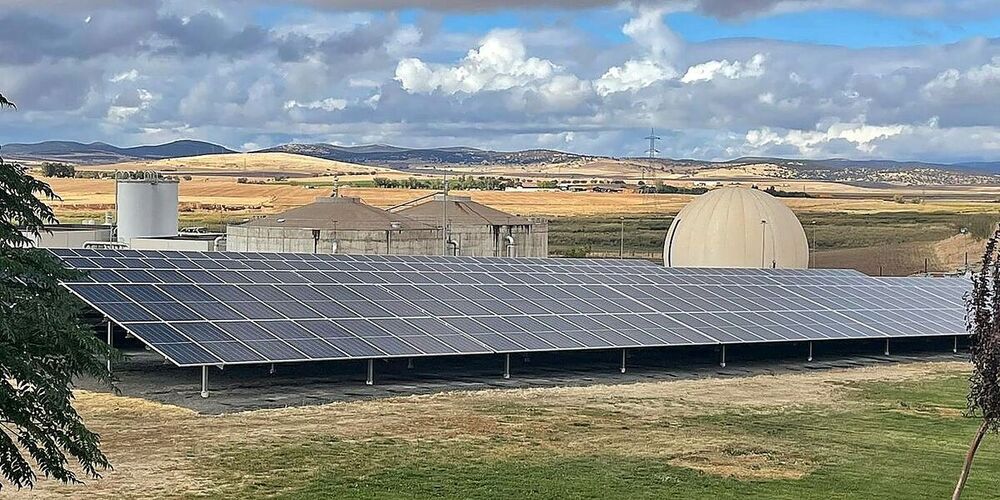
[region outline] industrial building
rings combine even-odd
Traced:
[[[397,213],[430,225],[440,225],[440,221],[446,219],[449,227],[450,255],[509,257],[548,257],[548,227],[546,219],[530,218],[510,214],[473,201],[468,196],[434,195],[431,200],[401,209]]]
[[[253,220],[241,225],[227,226],[227,249],[235,251],[364,254],[431,255],[442,253],[443,239],[439,227],[427,224],[362,203],[360,199],[348,197],[320,197],[313,203],[281,213]]]
[[[769,194],[757,189],[737,187],[728,187],[713,190],[699,196],[683,208],[674,219],[665,238],[663,256],[665,267],[785,268],[802,269],[809,267],[809,248],[805,233],[798,219],[788,207]]]
[[[112,225],[100,225],[93,223],[85,224],[57,224],[46,226],[47,231],[41,233],[37,236],[25,231],[21,233],[32,242],[31,246],[38,248],[83,248],[88,242],[108,242],[113,241],[113,233],[114,229]]]
[[[493,256],[547,257],[547,223],[543,220],[530,219],[502,212],[472,201],[467,197],[459,197],[436,195],[433,199],[413,206],[402,206],[396,211],[387,211],[365,204],[359,198],[343,197],[321,197],[311,204],[237,225],[227,226],[227,249],[232,251],[412,255],[442,255]],[[444,237],[441,225],[446,219],[449,238]]]
[[[161,176],[153,171],[118,175],[115,186],[116,210],[114,221],[109,213],[106,224],[69,224],[48,226],[50,232],[37,236],[26,234],[37,248],[125,247],[140,250],[289,252],[334,254],[449,255],[511,257],[548,257],[547,221],[510,214],[474,202],[468,197],[437,195],[423,198],[386,210],[365,204],[358,198],[333,196],[317,198],[313,203],[278,214],[265,216],[227,227],[225,233],[190,232],[179,229],[179,183],[177,179]]]
[[[116,177],[114,224],[109,213],[105,224],[57,224],[46,226],[46,231],[39,235],[24,234],[32,240],[32,247],[43,248],[125,247],[142,250],[214,251],[225,250],[224,234],[201,232],[194,233],[180,230],[178,217],[179,207],[179,180],[163,176],[155,172],[140,172],[135,174],[123,173]]]

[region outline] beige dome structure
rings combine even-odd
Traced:
[[[674,220],[667,234],[664,245],[664,265],[671,267],[808,268],[809,250],[805,233],[798,219],[786,205],[770,195],[758,189],[728,187],[711,191],[696,198],[682,209]]]

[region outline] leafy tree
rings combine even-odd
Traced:
[[[88,477],[99,477],[99,472],[112,467],[99,448],[100,436],[88,430],[73,407],[73,379],[86,374],[110,385],[112,379],[103,361],[114,352],[95,337],[93,328],[81,321],[81,303],[59,285],[60,281],[78,279],[77,273],[63,267],[62,263],[46,251],[29,248],[31,241],[21,231],[37,236],[55,219],[52,210],[35,195],[49,199],[58,198],[48,185],[28,175],[21,165],[4,163],[0,158],[0,476],[0,489],[6,483],[17,488],[34,486],[38,473],[65,482],[79,482],[78,470]],[[2,107],[13,107],[12,103],[0,96]],[[67,457],[75,459],[79,464],[72,468]]]
[[[44,162],[42,165],[42,172],[44,177],[51,177],[70,178],[75,177],[75,167],[69,164],[56,162]]]
[[[970,445],[952,499],[959,499],[969,474],[976,452],[987,432],[1000,430],[1000,256],[997,251],[1000,238],[1000,228],[997,228],[987,242],[980,272],[973,277],[973,290],[966,298],[970,356],[973,366],[973,372],[970,378],[970,391],[968,397],[968,412],[970,416],[980,417],[982,421]]]

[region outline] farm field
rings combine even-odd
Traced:
[[[964,266],[967,252],[970,264],[974,264],[982,255],[987,230],[1000,219],[1000,214],[981,213],[977,214],[898,212],[892,213],[811,212],[797,212],[814,252],[812,264],[816,267],[836,267],[857,269],[868,274],[905,275],[923,272],[925,258],[930,272],[951,272]],[[637,214],[624,217],[561,217],[550,220],[549,227],[550,254],[567,256],[585,255],[618,257],[620,250],[623,221],[625,257],[662,260],[663,239],[673,219],[673,215]],[[960,234],[965,227],[967,234]]]
[[[17,492],[17,498],[123,498],[139,493],[165,498],[208,496],[219,498],[279,497],[284,498],[726,498],[945,498],[950,492],[976,421],[963,416],[968,365],[964,362],[936,361],[753,376],[574,387],[454,392],[210,416],[150,401],[79,391],[76,407],[101,437],[116,470],[84,486],[64,486],[44,480],[33,491]],[[1000,443],[990,434],[979,451],[965,498],[991,498],[1000,486]]]
[[[475,200],[509,212],[525,215],[551,216],[616,215],[674,213],[691,199],[692,195],[542,191],[452,191],[457,195],[470,196]],[[219,207],[239,210],[249,207],[266,212],[307,204],[318,196],[328,196],[332,188],[328,186],[310,188],[308,184],[285,183],[239,184],[234,177],[212,176],[196,176],[189,180],[182,180],[180,188],[181,203],[195,210],[207,210]],[[888,191],[873,198],[783,198],[794,211],[873,213],[879,212],[962,213],[1000,212],[1000,206],[991,199],[970,200],[958,199],[930,199],[918,204],[891,201],[892,193]],[[49,178],[48,181],[64,201],[53,203],[59,214],[72,217],[74,213],[104,210],[114,203],[114,182],[109,179],[75,179]],[[382,207],[389,207],[429,193],[424,190],[370,188],[342,186],[341,195],[361,197],[366,203]]]

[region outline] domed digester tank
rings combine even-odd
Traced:
[[[679,212],[667,233],[664,244],[664,265],[670,267],[808,268],[809,250],[805,233],[798,219],[788,207],[776,198],[758,189],[728,187],[710,191],[694,199]]]

